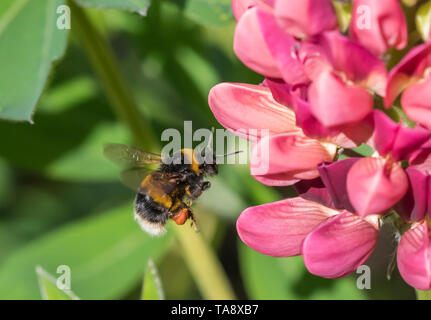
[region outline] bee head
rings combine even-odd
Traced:
[[[200,170],[201,174],[205,175],[210,176],[218,174],[218,167],[216,159],[216,156],[211,152],[212,153],[207,155],[203,158],[203,162],[200,165]]]

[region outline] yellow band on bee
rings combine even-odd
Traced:
[[[199,165],[199,164],[195,156],[194,151],[193,149],[182,149],[181,151],[184,155],[184,157],[187,157],[188,161],[188,163],[190,163],[192,171],[193,171],[198,174],[200,174]]]

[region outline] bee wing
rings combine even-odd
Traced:
[[[157,154],[152,153],[136,148],[127,146],[123,144],[107,144],[104,149],[104,155],[110,160],[120,166],[125,167],[141,167],[147,165],[154,164],[158,164],[162,162],[162,156]]]
[[[131,189],[136,192],[139,192],[141,183],[145,178],[147,176],[153,172],[154,172],[154,170],[145,168],[133,168],[122,171],[120,175],[120,178],[123,184]]]

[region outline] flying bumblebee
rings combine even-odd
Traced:
[[[194,149],[181,149],[165,160],[161,155],[150,153],[140,149],[120,144],[108,144],[104,150],[105,156],[116,164],[128,168],[121,173],[122,182],[137,192],[134,204],[134,216],[142,229],[151,235],[156,236],[163,235],[166,231],[165,227],[168,219],[172,219],[178,225],[183,225],[190,218],[197,232],[198,231],[195,218],[190,206],[202,193],[210,187],[210,182],[203,179],[218,174],[217,156],[210,151],[204,157],[202,152],[198,152]],[[158,169],[154,170],[148,169],[147,165],[158,164]]]

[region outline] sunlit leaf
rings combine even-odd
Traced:
[[[419,0],[402,0],[403,4],[407,6],[411,7],[417,4]]]
[[[106,9],[104,8],[111,9],[119,9],[131,11],[139,13],[141,15],[145,16],[147,12],[148,8],[150,4],[150,0],[73,0],[80,5],[85,6]]]
[[[231,0],[187,0],[181,1],[175,0],[171,0],[171,2],[178,3],[185,13],[187,15],[199,23],[205,25],[213,25],[218,26],[226,24],[234,21],[232,11],[231,4]]]
[[[427,1],[418,8],[416,15],[416,27],[421,36],[424,41],[427,41],[429,37],[431,28],[431,1]]]
[[[66,46],[68,30],[59,28],[57,23],[66,12],[61,10],[57,14],[57,9],[67,1],[63,0],[41,0],[37,1],[27,0],[1,0],[0,5],[0,66],[1,71],[0,84],[0,118],[15,120],[24,120],[31,121],[34,108],[46,84],[52,62],[60,58],[63,54]]]
[[[350,24],[352,15],[351,11],[352,9],[352,4],[348,2],[345,2],[333,0],[332,2],[334,6],[338,21],[340,30],[342,32],[346,32]]]
[[[39,286],[42,298],[42,299],[47,300],[79,300],[78,296],[74,295],[73,291],[67,289],[63,290],[57,286],[57,279],[50,274],[40,266],[36,266],[36,273],[38,277],[39,282]]]
[[[156,267],[152,259],[150,259],[147,265],[144,276],[143,283],[141,298],[143,300],[164,300],[165,298],[161,280]]]
[[[356,152],[365,157],[371,157],[375,152],[375,150],[373,148],[366,144],[361,144],[361,145],[353,149]]]

